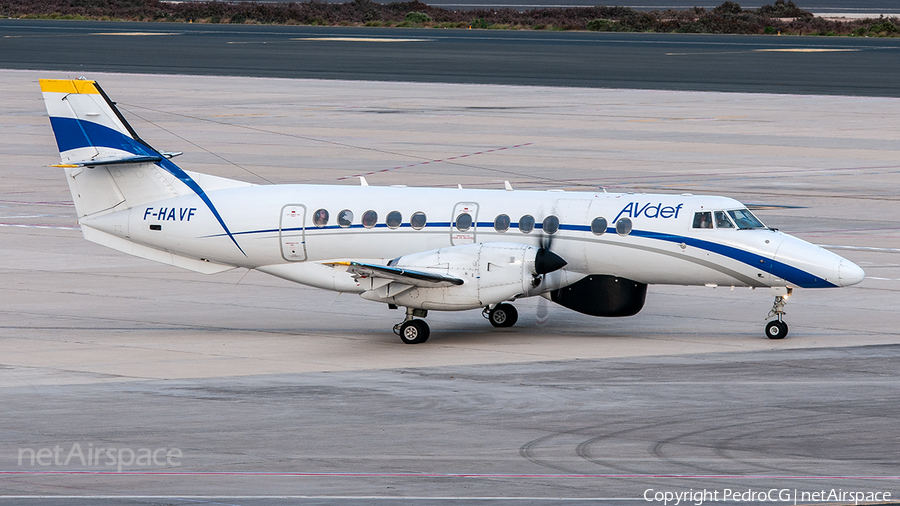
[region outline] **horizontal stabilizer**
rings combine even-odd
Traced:
[[[125,164],[153,163],[161,161],[163,157],[161,156],[136,155],[134,156],[107,157],[84,161],[53,165],[53,167],[71,168],[84,167],[92,167]]]
[[[402,268],[355,262],[328,262],[322,264],[351,273],[355,276],[387,279],[404,283],[410,285],[424,287],[442,287],[463,285],[464,280],[451,276],[427,272],[407,270]]]

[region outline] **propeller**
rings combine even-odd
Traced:
[[[545,219],[541,227],[540,246],[535,256],[535,267],[534,286],[536,287],[541,283],[544,274],[556,271],[567,265],[567,261],[551,250],[553,243],[555,234],[558,230],[559,225],[558,220]],[[538,297],[535,316],[537,325],[542,326],[548,324],[550,317],[550,313],[547,299],[542,296]],[[556,217],[556,212],[551,215]]]
[[[551,251],[554,235],[558,231],[559,225],[558,218],[554,215],[545,219],[541,227],[540,244],[540,248],[535,256],[535,271],[536,275],[543,275],[557,270],[567,265],[567,261],[555,253]],[[550,232],[546,231],[550,228]]]
[[[542,246],[535,255],[535,273],[538,275],[546,274],[557,270],[567,265],[567,262],[560,256],[550,251],[549,247]]]

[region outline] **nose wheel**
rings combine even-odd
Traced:
[[[428,325],[424,320],[415,317],[427,317],[427,310],[410,308],[406,308],[407,312],[406,318],[403,322],[396,324],[393,328],[394,333],[398,335],[403,343],[408,344],[418,344],[426,342],[430,335],[430,329]]]
[[[769,321],[766,325],[765,330],[766,336],[770,339],[782,339],[786,337],[788,333],[788,325],[783,321],[783,317],[786,313],[784,309],[786,305],[786,297],[782,296],[776,296],[772,309],[771,309],[767,318],[776,318],[775,320]]]
[[[782,321],[774,320],[767,323],[765,331],[768,338],[771,339],[783,339],[788,333],[788,325]]]

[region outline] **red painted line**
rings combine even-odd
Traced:
[[[343,180],[367,176],[370,175],[419,166],[435,163],[445,162],[467,157],[484,154],[502,151],[527,146],[534,144],[530,142],[516,145],[507,146],[489,150],[466,154],[440,159],[430,160],[407,165],[373,171],[350,176],[339,177],[337,180]]]
[[[0,476],[5,475],[112,475],[125,476],[129,475],[152,476],[248,476],[315,477],[410,478],[525,478],[543,479],[548,478],[560,479],[607,478],[629,478],[644,479],[649,478],[662,479],[666,478],[677,479],[725,479],[812,480],[900,480],[900,476],[852,476],[846,475],[824,476],[797,475],[706,475],[672,474],[531,474],[497,473],[367,473],[287,472],[233,472],[149,471],[80,471],[74,470],[64,471],[38,470],[24,471],[0,471]]]

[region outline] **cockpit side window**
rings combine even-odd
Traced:
[[[724,211],[717,211],[713,214],[715,214],[716,228],[734,228],[734,226],[728,218],[728,217]]]
[[[728,211],[728,213],[737,225],[740,230],[749,229],[766,228],[766,226],[747,209],[739,209]]]
[[[696,212],[694,216],[693,227],[694,228],[708,229],[713,228],[712,221],[712,213],[707,211],[708,212]]]

